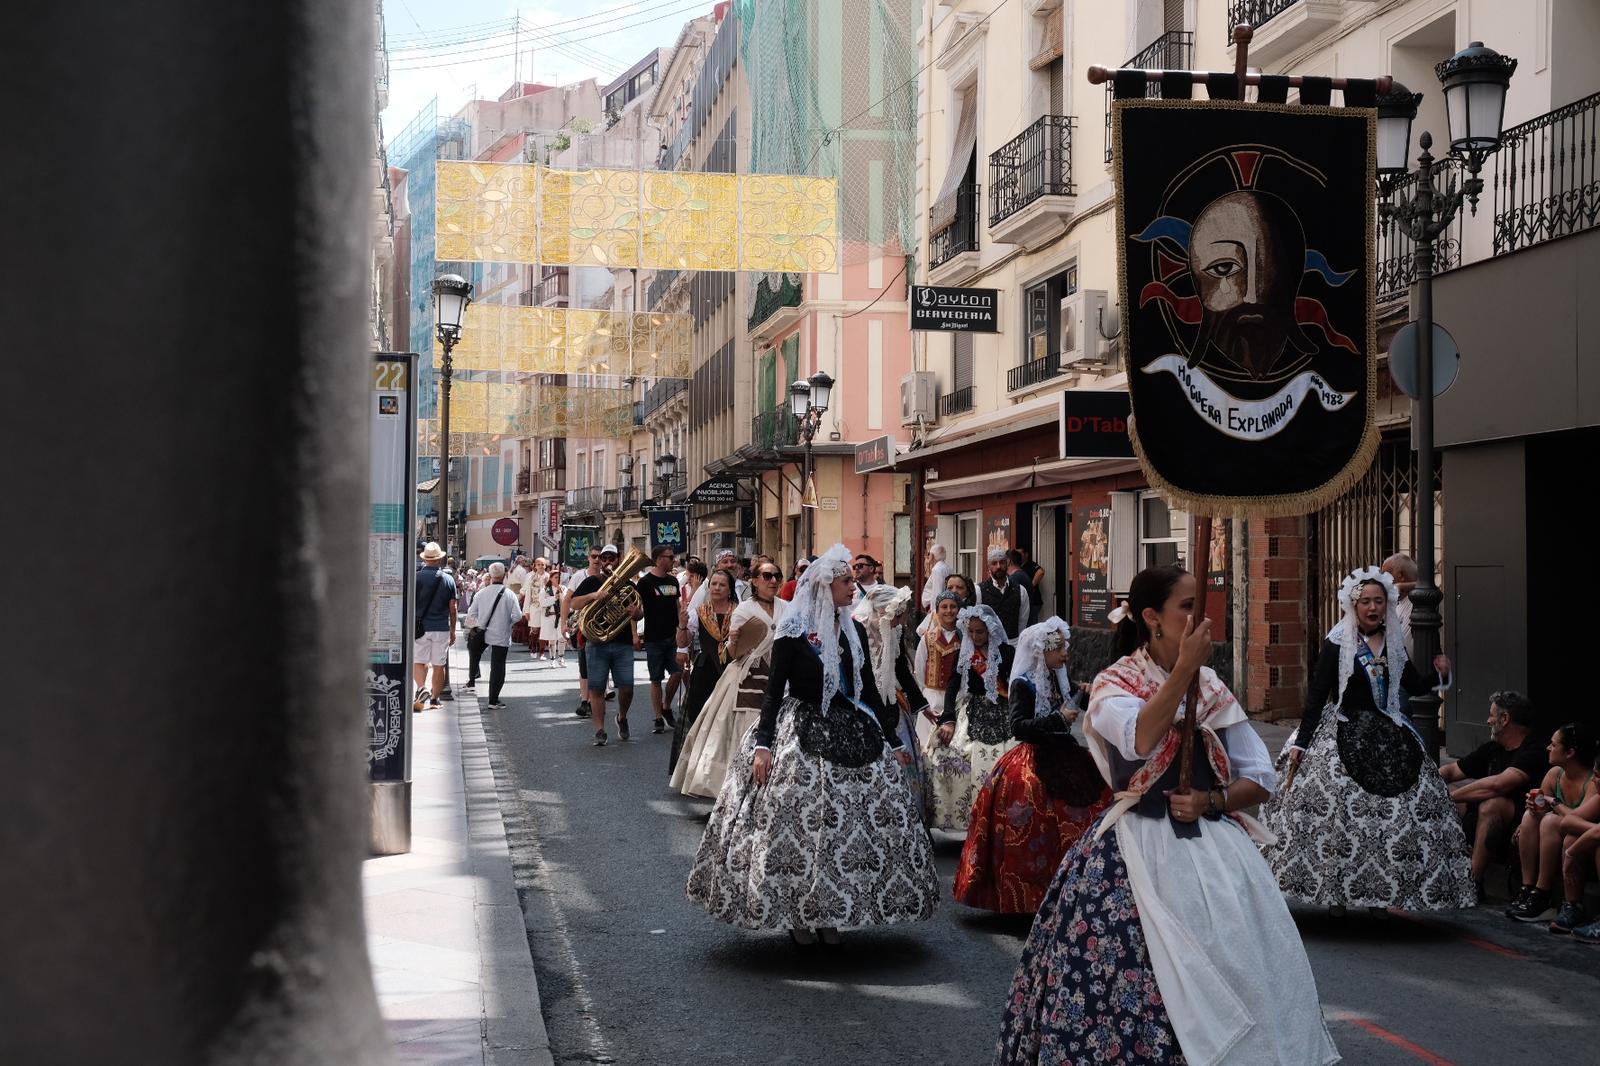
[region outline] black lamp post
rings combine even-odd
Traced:
[[[805,556],[809,558],[815,554],[815,509],[806,498],[812,487],[814,468],[813,439],[820,425],[822,415],[827,411],[834,381],[825,371],[819,370],[808,380],[797,380],[789,386],[791,412],[797,421],[804,445],[804,461],[802,485],[802,510],[805,516]]]
[[[1449,154],[1463,164],[1468,175],[1458,189],[1452,174],[1442,190],[1435,188],[1431,133],[1421,133],[1416,191],[1396,204],[1387,202],[1399,179],[1405,175],[1410,126],[1421,98],[1398,85],[1379,103],[1378,168],[1383,199],[1379,209],[1386,225],[1397,221],[1415,244],[1417,376],[1419,394],[1415,401],[1417,454],[1418,580],[1411,594],[1411,634],[1417,660],[1427,668],[1438,654],[1441,594],[1436,584],[1435,559],[1433,329],[1432,285],[1436,238],[1454,222],[1465,196],[1474,214],[1484,181],[1478,176],[1487,157],[1500,147],[1505,96],[1517,62],[1474,42],[1434,68],[1444,90],[1451,141]],[[1409,714],[1430,755],[1437,758],[1439,695],[1431,691],[1409,700]]]
[[[664,453],[656,458],[654,463],[656,476],[660,487],[658,495],[662,502],[670,503],[670,484],[676,473],[677,458],[671,453]]]
[[[471,301],[472,285],[459,275],[445,274],[433,281],[437,337],[443,347],[440,434],[440,450],[439,513],[442,519],[448,519],[451,513],[449,507],[449,428],[452,375],[452,351],[462,332],[465,309]],[[450,552],[449,538],[450,525],[445,525],[445,551]]]

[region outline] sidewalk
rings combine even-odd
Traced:
[[[444,1066],[545,1065],[553,1062],[541,1011],[538,990],[481,722],[479,701],[464,693],[465,650],[451,655],[457,699],[412,717],[413,834],[410,854],[367,859],[363,873],[369,951],[377,993],[397,1062]]]

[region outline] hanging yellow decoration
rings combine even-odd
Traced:
[[[537,223],[535,209],[537,196],[535,168],[526,165],[465,162],[439,167],[436,207],[436,258],[443,261],[475,261],[536,262]]]
[[[656,269],[729,271],[738,269],[739,203],[739,179],[736,175],[675,172],[646,172],[643,180],[643,266]]]
[[[837,270],[837,213],[838,185],[834,179],[787,176],[750,175],[742,178],[742,239],[740,249],[740,267],[749,271],[830,273]]]

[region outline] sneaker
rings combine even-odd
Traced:
[[[575,717],[582,718],[587,718],[591,716],[589,704],[586,699],[580,699],[573,713]]]
[[[593,746],[598,747],[604,747],[607,743],[607,733],[602,729],[595,732],[594,737]]]
[[[664,722],[666,726],[675,730],[677,725],[675,717],[670,709],[664,709],[660,721]]]
[[[428,706],[432,709],[439,709],[441,706],[441,702],[442,696],[439,697],[430,698]]]
[[[1568,935],[1583,922],[1584,916],[1581,905],[1575,901],[1565,900],[1561,905],[1555,918],[1548,924],[1549,931],[1553,934]]]
[[[1526,903],[1530,894],[1536,891],[1535,886],[1523,884],[1513,896],[1509,905],[1503,911],[1504,916],[1508,918],[1516,918],[1513,912]]]
[[[475,693],[475,681],[471,681],[469,680],[464,687],[466,692]]]
[[[508,705],[501,701],[495,701],[487,704],[487,708],[491,710],[506,710]]]
[[[439,698],[440,700],[449,701],[453,701],[455,697],[452,690],[449,686],[442,689]]]
[[[1572,928],[1571,933],[1572,939],[1577,942],[1594,945],[1600,945],[1600,919],[1587,925]]]
[[[652,733],[657,735],[664,734],[665,730],[665,721],[661,718],[656,718],[653,723],[652,729]]]
[[[620,741],[628,741],[630,738],[629,724],[625,718],[619,718],[617,721],[617,730]]]
[[[1544,920],[1549,916],[1550,906],[1550,895],[1547,891],[1536,888],[1527,891],[1510,907],[1505,911],[1506,915],[1514,920],[1531,923]]]
[[[605,699],[608,701],[612,701],[616,699],[616,690],[614,689],[608,689],[605,694]]]

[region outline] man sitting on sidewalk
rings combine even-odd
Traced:
[[[1484,873],[1491,856],[1501,860],[1510,854],[1509,838],[1520,816],[1517,801],[1544,775],[1548,762],[1543,744],[1532,734],[1533,712],[1531,702],[1522,694],[1509,690],[1492,694],[1488,720],[1491,739],[1456,762],[1439,768],[1440,775],[1449,784],[1468,837],[1473,841],[1471,870],[1482,900]]]

